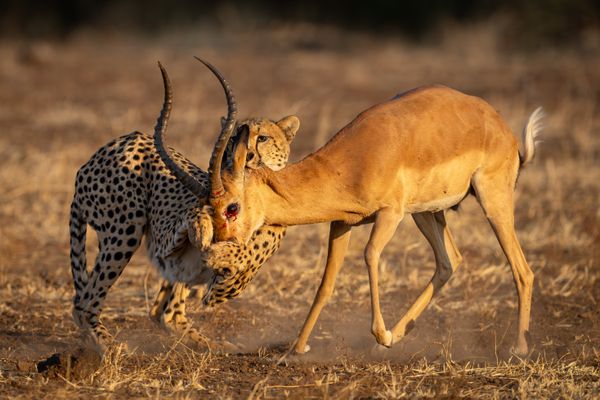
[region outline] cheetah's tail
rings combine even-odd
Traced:
[[[88,281],[88,275],[86,261],[86,239],[87,223],[81,214],[78,202],[74,199],[71,205],[70,220],[70,252],[71,268],[75,290],[74,305],[77,307],[81,299],[80,295],[86,286]]]

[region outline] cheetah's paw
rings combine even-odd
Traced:
[[[214,270],[216,274],[225,277],[225,278],[234,275],[237,271],[237,266],[239,263],[240,248],[232,242],[219,242],[211,245],[207,252],[206,262],[208,266]]]

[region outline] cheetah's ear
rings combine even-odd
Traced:
[[[298,130],[300,126],[300,122],[298,117],[294,115],[289,116],[285,117],[275,123],[284,131],[284,132],[289,144],[292,141]]]

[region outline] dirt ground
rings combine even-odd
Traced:
[[[600,38],[578,49],[551,50],[533,53],[508,53],[498,49],[495,31],[482,27],[449,32],[441,43],[418,46],[394,39],[299,25],[259,32],[184,31],[153,38],[137,38],[108,33],[81,32],[65,42],[3,41],[0,45],[0,398],[106,398],[163,397],[190,398],[422,398],[597,398],[600,394],[600,112]],[[363,109],[420,84],[441,83],[484,98],[499,110],[517,134],[530,113],[541,104],[549,113],[537,159],[521,174],[517,190],[516,223],[520,240],[535,275],[531,331],[533,351],[525,360],[509,353],[516,337],[517,296],[508,264],[475,199],[469,199],[447,217],[465,261],[405,339],[386,352],[372,352],[368,281],[362,255],[369,227],[356,228],[332,301],[324,310],[310,340],[312,351],[303,357],[291,356],[277,364],[294,340],[312,301],[323,270],[327,225],[291,227],[280,251],[266,264],[241,297],[213,309],[202,309],[197,301],[189,312],[196,325],[209,337],[237,343],[241,351],[225,355],[189,345],[161,331],[147,316],[150,303],[158,288],[158,275],[140,249],[108,297],[103,320],[124,345],[110,350],[101,362],[88,353],[79,353],[78,332],[71,318],[72,286],[69,267],[68,212],[76,171],[97,148],[115,137],[137,130],[151,133],[162,102],[162,87],[156,60],[160,59],[169,71],[175,91],[174,107],[167,141],[205,169],[226,103],[217,82],[191,55],[203,56],[221,69],[237,93],[241,117],[298,115],[303,123],[293,146],[294,161],[315,149]],[[383,255],[380,286],[383,311],[388,326],[398,320],[435,270],[432,251],[408,217]],[[65,360],[73,352],[68,368],[37,373],[38,363],[57,353]],[[94,234],[90,234],[88,260],[96,255]]]

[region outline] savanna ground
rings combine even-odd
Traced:
[[[23,398],[129,397],[232,398],[468,397],[473,398],[592,398],[600,395],[600,226],[599,222],[600,166],[600,57],[597,35],[583,48],[511,53],[498,49],[495,31],[481,27],[447,33],[441,43],[417,46],[392,38],[354,34],[308,26],[296,26],[262,32],[215,33],[208,30],[167,34],[151,39],[82,32],[63,42],[6,41],[0,42],[0,161],[0,397]],[[332,300],[325,309],[310,340],[312,352],[277,363],[294,339],[312,302],[323,269],[327,225],[290,227],[281,250],[264,266],[248,289],[238,298],[214,309],[190,308],[191,318],[209,337],[230,340],[242,349],[237,354],[220,354],[187,345],[161,331],[146,316],[160,278],[140,250],[109,295],[103,316],[107,326],[127,347],[111,349],[95,372],[83,374],[73,370],[53,374],[36,372],[36,362],[78,347],[78,333],[71,318],[72,289],[68,253],[68,213],[75,172],[100,145],[136,129],[150,134],[162,102],[162,87],[156,60],[160,59],[170,71],[176,97],[167,141],[205,168],[226,105],[216,79],[190,56],[200,55],[218,66],[234,86],[243,116],[266,116],[275,119],[295,112],[303,122],[292,149],[295,161],[319,146],[364,108],[420,84],[441,83],[484,98],[497,108],[518,134],[532,109],[543,104],[549,115],[536,161],[521,174],[517,190],[516,223],[521,243],[536,275],[532,315],[532,354],[525,360],[511,355],[510,349],[516,336],[516,293],[506,260],[476,201],[471,197],[447,216],[465,261],[406,338],[387,352],[372,354],[368,281],[362,255],[369,228],[356,229]],[[410,218],[405,219],[384,254],[381,269],[382,306],[387,324],[394,324],[427,282],[435,269],[432,252]],[[94,235],[90,233],[88,261],[95,255]]]

